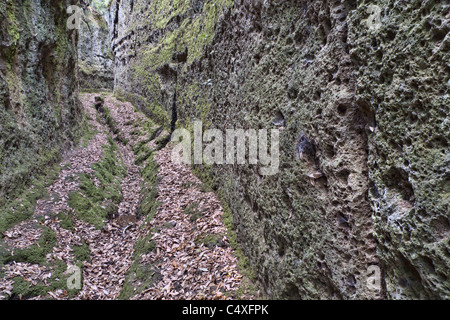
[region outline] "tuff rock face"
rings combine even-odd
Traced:
[[[367,133],[368,146],[369,190],[374,226],[374,236],[377,241],[378,256],[383,263],[387,294],[391,298],[450,298],[450,285],[449,281],[450,255],[449,247],[450,157],[449,147],[450,135],[449,109],[450,65],[450,6],[440,1],[378,1],[382,11],[382,27],[375,31],[367,30],[360,22],[360,18],[365,16],[365,6],[361,4],[349,15],[349,33],[350,55],[355,71],[355,102],[363,114],[368,125],[374,129]]]
[[[111,51],[111,46],[107,21],[102,15],[89,7],[83,10],[79,33],[80,37],[78,49],[80,89],[83,90],[94,91],[105,90],[112,91],[114,86],[113,61]]]
[[[14,1],[0,0],[0,175],[0,204],[22,189],[40,170],[58,159],[62,150],[66,149],[71,143],[76,128],[80,119],[80,109],[78,101],[78,86],[76,69],[78,37],[76,31],[67,28],[67,15],[66,10],[69,5],[78,3],[78,1]]]
[[[370,1],[181,0],[129,1],[112,0],[109,10],[109,21],[115,69],[115,92],[125,96],[151,116],[164,124],[192,129],[192,119],[202,120],[204,128],[280,129],[280,166],[277,175],[261,176],[258,165],[196,165],[197,169],[229,206],[240,242],[267,294],[273,298],[363,298],[448,298],[450,294],[448,278],[450,261],[449,238],[450,155],[448,146],[449,136],[449,7],[440,1],[377,1],[378,11],[369,10]],[[380,284],[371,282],[379,270]]]

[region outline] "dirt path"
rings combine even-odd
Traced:
[[[153,206],[152,216],[146,216],[150,212],[143,212],[137,217],[142,200],[142,189],[147,183],[141,174],[146,162],[136,164],[137,158],[141,156],[135,147],[152,152],[156,147],[155,141],[150,140],[151,130],[142,130],[146,119],[141,113],[135,111],[130,103],[120,102],[110,96],[106,97],[104,106],[108,111],[109,119],[94,108],[94,93],[80,97],[94,133],[87,145],[72,151],[61,164],[61,170],[58,178],[47,190],[50,198],[38,201],[32,218],[17,225],[4,233],[4,242],[10,258],[4,266],[0,265],[0,296],[31,299],[53,298],[58,299],[118,299],[125,285],[130,292],[124,297],[132,299],[216,299],[233,298],[242,280],[237,267],[237,261],[227,239],[227,231],[221,219],[223,209],[214,193],[202,191],[202,185],[187,166],[173,164],[170,159],[171,147],[166,147],[154,155],[154,160],[158,165],[157,206]],[[71,294],[65,287],[65,280],[70,274],[58,272],[62,265],[66,268],[71,265],[79,265],[82,271],[82,289]],[[120,200],[114,208],[112,216],[104,217],[100,227],[83,216],[90,212],[104,212],[114,201],[114,179],[119,178]],[[28,252],[29,248],[45,254],[38,262],[26,257],[15,260],[15,252]],[[88,196],[96,196],[101,190],[112,199],[98,203],[91,201]],[[76,193],[82,205],[87,198],[90,205],[75,210],[71,204]],[[55,234],[52,250],[45,251],[43,246],[51,244],[51,240],[41,241],[46,236]],[[111,172],[102,173],[103,167],[97,165],[103,161]],[[34,286],[44,288],[43,295],[37,290],[33,290]],[[149,243],[143,250],[140,246],[147,238]],[[24,284],[27,289],[25,296],[20,293]],[[110,164],[111,159],[116,159],[118,163]],[[144,274],[136,270],[148,270]],[[113,183],[105,183],[106,178]]]
[[[185,165],[176,165],[171,162],[171,148],[167,147],[159,152],[155,158],[159,166],[159,174],[162,178],[158,185],[159,194],[157,199],[160,203],[154,219],[150,222],[150,227],[156,229],[152,238],[155,242],[155,249],[143,258],[144,263],[155,266],[159,271],[161,278],[157,284],[149,289],[133,297],[133,299],[216,299],[225,298],[224,293],[231,293],[237,289],[242,278],[237,269],[237,260],[234,256],[226,235],[227,231],[221,219],[223,211],[219,201],[213,193],[200,191],[201,183]]]

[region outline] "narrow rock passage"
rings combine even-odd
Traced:
[[[130,265],[133,252],[133,248],[138,236],[135,232],[128,233],[125,238],[122,226],[113,220],[109,220],[101,231],[91,230],[84,238],[90,249],[91,261],[83,264],[83,287],[76,299],[116,299],[120,293],[124,279],[124,276]],[[139,203],[140,193],[140,188],[142,181],[139,171],[139,167],[134,164],[135,156],[130,147],[118,142],[117,144],[120,154],[126,169],[126,175],[121,184],[122,200],[118,205],[117,216],[134,216]],[[115,122],[117,131],[129,139],[129,132],[126,128],[123,121],[119,121],[121,113],[127,113],[133,122],[143,116],[133,111],[132,105],[125,103],[112,103],[109,97],[105,102],[105,106],[111,113],[111,115]],[[89,95],[85,107],[92,109],[94,95]]]
[[[10,261],[2,268],[3,276],[0,280],[0,293],[10,295],[19,276],[32,287],[41,282],[46,286],[55,272],[54,266],[61,262],[68,266],[79,265],[82,271],[82,288],[74,295],[69,293],[64,286],[50,290],[46,294],[19,298],[32,299],[118,299],[127,279],[136,277],[134,269],[130,269],[133,263],[144,266],[148,273],[141,275],[141,281],[128,282],[133,291],[126,298],[137,299],[217,299],[234,298],[243,276],[238,272],[237,260],[227,238],[227,230],[222,221],[223,210],[214,192],[205,192],[201,183],[192,173],[188,166],[171,163],[171,145],[156,152],[156,145],[147,132],[139,129],[147,118],[135,110],[130,103],[121,102],[110,96],[106,97],[104,107],[108,110],[110,119],[105,121],[94,107],[95,94],[85,94],[81,99],[91,127],[95,133],[86,145],[70,152],[62,163],[58,179],[46,189],[51,197],[38,201],[33,217],[19,224],[5,232],[5,241],[12,256],[15,249],[29,248],[43,237],[43,229],[34,227],[38,225],[47,227],[55,234],[56,242],[51,251],[45,255],[46,264]],[[85,188],[81,176],[91,177],[96,188],[103,185],[93,168],[105,157],[109,137],[113,137],[117,146],[116,155],[123,165],[125,173],[121,183],[121,199],[112,215],[104,219],[102,227],[98,228],[81,217],[86,211],[76,211],[70,206],[71,195]],[[158,192],[156,209],[152,216],[146,218],[149,212],[138,213],[142,197],[142,188],[145,184],[141,173],[144,166],[136,164],[137,154],[135,148],[138,144],[146,150],[155,151],[154,161],[158,164]],[[136,244],[144,239],[150,239],[152,244],[147,251],[135,253]],[[143,288],[140,283],[147,278],[153,280]],[[80,258],[79,248],[85,248],[84,257]],[[69,228],[64,217],[71,217]],[[103,201],[102,209],[112,203]]]

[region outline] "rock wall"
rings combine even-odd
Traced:
[[[449,213],[448,85],[449,8],[439,1],[393,1],[235,0],[168,0],[144,1],[112,0],[109,10],[110,33],[115,62],[115,92],[131,100],[152,117],[169,126],[192,128],[193,119],[202,119],[204,128],[280,129],[280,165],[278,175],[261,176],[258,165],[196,165],[197,170],[229,206],[240,244],[269,297],[285,299],[328,298],[334,299],[413,298],[444,298],[449,296]],[[379,21],[370,8],[370,4],[378,5]],[[380,270],[380,283],[370,284]]]
[[[351,13],[349,21],[349,36],[350,54],[355,71],[355,102],[374,131],[368,131],[369,197],[373,208],[374,236],[377,241],[378,255],[383,262],[388,296],[395,298],[450,298],[449,268],[450,264],[449,238],[450,228],[449,220],[450,186],[450,125],[448,116],[450,103],[449,88],[450,62],[450,6],[440,1],[377,1],[381,9],[382,26],[376,31],[367,30],[359,21],[367,16],[365,5],[372,2],[364,1]]]
[[[75,30],[69,30],[66,23],[69,16],[65,11],[70,4],[77,4],[79,1],[54,1],[48,0],[38,1],[14,1],[0,0],[0,170],[0,206],[11,197],[24,188],[26,184],[49,164],[58,159],[62,150],[68,147],[73,139],[73,132],[79,121],[80,109],[77,96],[78,86],[76,71],[77,53],[77,34]]]
[[[114,80],[113,59],[111,51],[111,45],[108,25],[106,19],[99,13],[89,7],[84,9],[80,26],[80,36],[78,49],[80,90],[96,91],[103,90],[112,91],[114,87]]]

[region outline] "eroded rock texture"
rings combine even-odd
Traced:
[[[267,294],[273,298],[444,298],[449,296],[449,216],[448,83],[449,9],[440,1],[377,1],[382,22],[378,29],[370,27],[369,1],[349,1],[189,0],[126,1],[113,0],[110,5],[109,18],[115,65],[115,91],[130,99],[144,111],[167,126],[183,126],[192,130],[192,120],[201,119],[205,128],[280,128],[280,165],[278,175],[261,176],[258,165],[228,165],[196,166],[201,174],[223,198],[230,208],[239,240]],[[368,285],[374,265],[382,269],[380,287]]]
[[[449,146],[450,136],[449,108],[450,104],[449,88],[450,62],[450,10],[447,2],[436,1],[379,1],[383,26],[376,31],[366,30],[359,20],[368,16],[365,12],[363,3],[351,14],[349,29],[350,54],[356,73],[357,83],[355,89],[356,102],[374,132],[368,132],[368,159],[370,188],[369,197],[372,203],[374,224],[374,235],[378,243],[378,254],[384,265],[388,296],[392,298],[404,297],[425,298],[450,298],[449,270],[450,264],[449,238],[450,158]]]
[[[105,90],[112,91],[114,86],[113,61],[111,51],[111,46],[107,21],[101,14],[90,8],[83,9],[83,12],[80,27],[80,37],[78,49],[79,65],[79,72],[80,86],[81,90],[94,91]]]
[[[68,15],[66,10],[69,5],[78,3],[78,1],[14,1],[0,0],[0,175],[0,204],[24,187],[28,181],[48,165],[60,157],[61,150],[68,147],[72,140],[74,129],[79,121],[80,111],[78,100],[78,86],[76,72],[76,51],[78,38],[76,31],[67,28]]]

